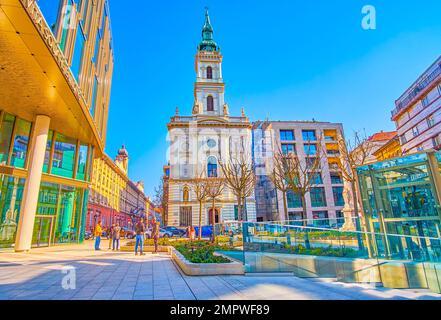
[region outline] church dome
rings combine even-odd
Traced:
[[[219,47],[213,38],[213,28],[211,24],[209,15],[208,10],[209,9],[206,9],[205,18],[205,22],[202,31],[202,42],[199,44],[198,49],[200,51],[208,51],[212,52],[215,51],[219,51]]]

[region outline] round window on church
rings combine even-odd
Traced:
[[[215,140],[211,139],[208,139],[207,142],[207,144],[209,148],[213,148],[217,146],[215,145],[217,145]]]

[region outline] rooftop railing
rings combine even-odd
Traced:
[[[394,117],[413,102],[414,102],[416,98],[420,96],[425,90],[428,87],[438,79],[441,75],[441,57],[439,57],[437,61],[402,95],[395,103],[396,107],[391,113],[393,118]]]

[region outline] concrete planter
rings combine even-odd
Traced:
[[[122,246],[120,249],[120,251],[127,252],[134,252],[134,246]],[[154,246],[143,246],[143,252],[154,252]],[[168,252],[168,246],[158,246],[158,252]]]
[[[242,263],[235,261],[228,257],[221,255],[232,261],[229,263],[194,263],[190,262],[178,251],[172,247],[168,247],[168,251],[172,258],[175,262],[186,275],[194,276],[217,275],[244,275],[244,267]]]

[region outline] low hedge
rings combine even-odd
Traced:
[[[176,243],[172,245],[189,261],[193,263],[230,263],[230,260],[221,256],[215,256],[213,253],[218,250],[224,250],[229,249],[225,246],[221,246],[211,243],[207,241],[188,241],[186,242]]]

